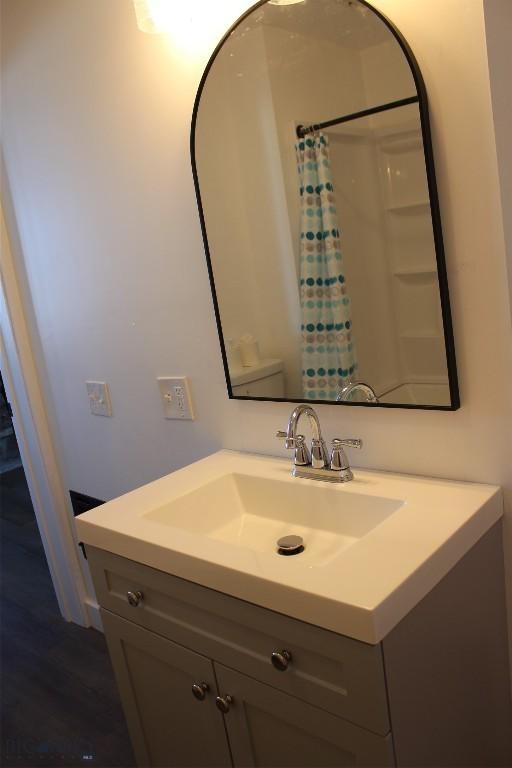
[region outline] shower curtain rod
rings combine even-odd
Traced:
[[[296,129],[297,137],[300,139],[304,138],[307,134],[330,127],[374,114],[419,102],[419,97],[417,96],[410,97],[385,104],[347,115],[317,124],[313,124],[308,126],[298,125]]]

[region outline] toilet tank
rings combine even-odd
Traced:
[[[233,396],[283,398],[284,396],[284,385],[283,364],[282,360],[276,359],[262,359],[256,365],[249,367],[237,367],[230,369],[230,376]]]

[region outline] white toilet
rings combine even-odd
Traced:
[[[279,359],[262,359],[256,365],[249,367],[245,367],[239,366],[230,368],[230,376],[233,396],[258,397],[280,398],[284,397],[284,386],[283,361]]]

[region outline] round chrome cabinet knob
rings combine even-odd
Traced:
[[[205,700],[206,694],[209,690],[209,685],[204,682],[192,685],[192,693],[197,700],[201,701]]]
[[[216,697],[216,705],[219,710],[224,714],[228,713],[233,702],[233,697],[228,694],[223,697]]]
[[[271,657],[271,662],[275,669],[279,671],[286,671],[289,665],[292,660],[292,655],[290,651],[286,650],[272,652]]]
[[[129,604],[133,607],[137,607],[143,600],[143,593],[140,591],[127,591],[127,597]]]

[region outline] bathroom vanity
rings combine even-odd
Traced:
[[[494,487],[357,470],[354,481],[337,486],[291,476],[288,461],[222,451],[77,518],[78,532],[86,547],[111,656],[139,766],[506,766],[511,764],[510,704],[501,527],[501,493]],[[306,547],[300,555],[280,558],[275,549],[276,536],[285,533],[302,535]]]
[[[370,408],[396,407],[456,410],[459,406],[456,363],[426,87],[414,55],[397,28],[366,0],[269,1],[256,3],[227,33],[207,64],[194,104],[191,143],[193,173],[229,398],[301,402],[282,437],[295,452],[292,478],[289,461],[222,451],[76,518],[78,535],[85,544],[114,668],[139,766],[254,766],[259,768],[369,766],[481,767],[512,766],[512,720],[505,611],[500,489],[489,486],[350,469],[343,447],[360,447],[360,440],[335,440],[328,454],[315,413],[303,401]],[[231,340],[247,333],[259,339],[266,362],[240,369],[228,355]],[[309,413],[313,434],[311,453],[295,427],[302,413]]]

